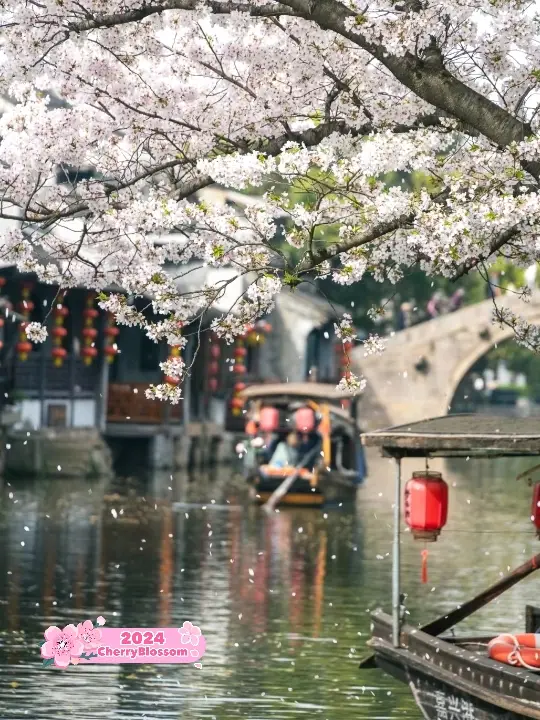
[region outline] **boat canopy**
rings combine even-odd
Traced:
[[[296,398],[301,399],[318,401],[335,402],[346,399],[351,400],[359,396],[352,395],[349,391],[343,391],[337,390],[335,385],[311,382],[298,383],[260,384],[248,386],[238,396],[245,400],[262,399],[289,401]]]
[[[456,414],[429,419],[390,428],[362,434],[361,439],[363,446],[380,447],[385,455],[396,458],[411,457],[498,457],[521,456],[540,456],[540,418],[501,417],[478,414]]]

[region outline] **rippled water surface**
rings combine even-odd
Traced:
[[[62,479],[30,483],[4,482],[0,497],[0,718],[107,720],[147,718],[153,720],[216,718],[283,719],[309,717],[346,720],[420,717],[408,690],[378,671],[358,671],[358,663],[369,635],[369,610],[389,604],[393,466],[372,455],[369,479],[359,493],[357,507],[320,510],[287,509],[269,518],[247,502],[243,482],[224,471],[190,481],[183,474],[156,476],[149,481],[120,478],[112,482],[85,482]],[[497,580],[501,572],[519,564],[539,548],[530,525],[530,487],[515,481],[516,474],[535,462],[461,461],[441,466],[451,487],[450,519],[438,543],[429,548],[429,584],[420,585],[420,546],[403,534],[404,582],[411,622],[421,623],[438,616]],[[176,626],[188,619],[200,626],[208,642],[201,670],[191,666],[78,666],[63,672],[42,668],[38,650],[46,627],[97,618],[101,613],[112,626]],[[540,575],[528,579],[462,625],[461,631],[521,630],[524,626],[524,605],[538,599]],[[406,462],[405,473],[419,466]]]

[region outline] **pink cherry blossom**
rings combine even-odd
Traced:
[[[94,628],[93,624],[89,619],[78,625],[78,635],[85,649],[95,648],[99,646],[102,635],[102,631],[98,628]]]
[[[540,60],[535,3],[486,0],[428,0],[424,2],[265,0],[179,0],[166,5],[136,0],[86,3],[3,0],[0,148],[0,240],[3,262],[61,287],[122,288],[99,302],[120,324],[137,328],[152,340],[184,347],[180,323],[212,318],[211,329],[230,343],[260,316],[271,312],[281,291],[321,276],[339,285],[361,285],[366,275],[393,285],[416,266],[431,276],[453,279],[486,267],[502,255],[523,266],[540,260],[540,114],[537,108]],[[540,351],[540,331],[513,311],[496,313],[496,321],[512,328],[521,344]],[[147,397],[177,404],[182,398],[181,384],[163,382],[146,390]],[[226,203],[216,184],[231,190],[261,189],[257,201]],[[182,382],[188,372],[183,358],[163,362],[164,373]],[[127,296],[151,297],[152,320],[127,301]],[[89,182],[62,176],[66,167],[95,173]],[[365,382],[351,371],[341,384],[356,393]],[[28,332],[35,343],[45,338],[45,329],[33,322]],[[47,262],[34,254],[37,240],[45,242]],[[380,341],[364,343],[364,352],[380,352]],[[406,180],[419,171],[423,179],[418,186]]]
[[[201,631],[199,627],[193,625],[190,621],[185,621],[182,626],[182,627],[177,630],[180,634],[182,644],[190,644],[196,647],[199,645],[201,635]]]
[[[84,649],[83,644],[78,637],[78,631],[76,626],[71,624],[61,629],[55,626],[49,627],[45,632],[45,637],[46,641],[41,647],[41,656],[45,659],[50,659],[54,658],[54,665],[60,668],[65,668],[69,665],[72,658],[77,658],[83,653]]]

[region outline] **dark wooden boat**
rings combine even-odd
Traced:
[[[293,484],[281,499],[279,504],[288,505],[319,506],[334,502],[353,500],[366,474],[364,450],[360,442],[360,432],[357,422],[357,398],[351,398],[350,393],[338,392],[334,386],[317,383],[292,383],[286,384],[251,385],[242,391],[239,396],[246,402],[247,410],[244,416],[247,424],[252,426],[251,434],[245,436],[245,444],[249,449],[246,458],[246,479],[250,483],[252,497],[259,504],[265,504],[287,477],[297,474]],[[271,464],[271,458],[277,446],[293,430],[295,414],[300,408],[309,409],[319,420],[312,433],[314,437],[313,450],[304,467],[290,466],[276,467]],[[271,434],[259,431],[258,420],[263,412],[270,407],[279,419]],[[344,409],[343,405],[350,402],[350,410]]]
[[[394,512],[392,615],[377,610],[373,615],[373,628],[370,646],[374,654],[361,663],[360,668],[377,666],[408,685],[424,717],[429,720],[515,720],[529,718],[540,720],[540,672],[495,661],[489,658],[487,648],[492,637],[449,637],[444,635],[456,624],[540,567],[540,554],[455,610],[419,629],[403,623],[400,586],[401,460],[405,457],[483,457],[540,456],[540,420],[532,418],[500,418],[478,415],[453,415],[362,435],[362,444],[381,448],[384,455],[395,459],[397,467]],[[540,633],[540,609],[528,606],[526,617],[526,629],[519,630],[508,628],[509,632]]]

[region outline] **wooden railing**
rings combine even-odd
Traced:
[[[171,421],[178,422],[182,415],[182,403],[175,405],[146,398],[145,391],[148,387],[148,383],[110,383],[108,390],[107,422],[118,423],[161,424],[167,420],[167,407],[169,411],[169,417]]]

